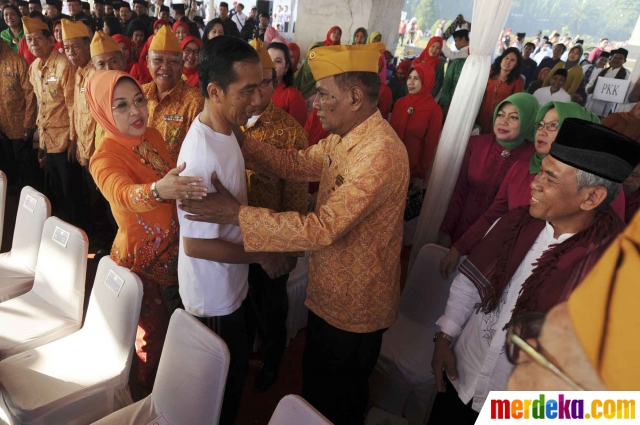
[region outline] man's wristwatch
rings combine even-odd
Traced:
[[[163,202],[164,200],[164,199],[160,197],[159,193],[156,188],[156,183],[158,182],[153,182],[150,187],[150,189],[154,198],[157,202]]]
[[[434,344],[437,340],[437,339],[442,338],[448,341],[451,345],[453,341],[453,337],[441,331],[437,331],[439,332],[436,332],[433,338],[433,340]]]

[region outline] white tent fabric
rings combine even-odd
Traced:
[[[287,284],[288,312],[286,322],[287,344],[290,339],[295,338],[298,331],[307,326],[308,308],[304,305],[306,298],[306,292],[308,280],[309,257],[307,252],[307,256],[299,258],[296,267],[290,274]]]
[[[8,183],[5,173],[0,170],[0,248],[1,250],[3,232],[4,224],[4,219],[6,199],[6,195]]]
[[[472,128],[485,92],[492,59],[492,55],[510,9],[512,0],[474,0],[474,4],[470,45],[470,55],[466,61],[456,87],[446,121],[443,128],[427,189],[412,249],[410,267],[412,268],[420,249],[426,244],[435,242],[460,170]]]
[[[0,255],[0,303],[26,293],[32,288],[35,276],[35,269],[45,221],[51,216],[51,206],[49,200],[41,193],[27,186],[22,189],[16,218],[11,251]]]
[[[55,217],[50,217],[45,222],[39,249],[33,287],[29,292],[0,304],[0,360],[56,340],[78,330],[81,326],[84,300],[88,244],[87,236],[83,231]]]
[[[279,402],[269,422],[269,425],[298,425],[302,424],[309,425],[329,425],[333,424],[301,397],[296,395],[287,395]]]
[[[399,318],[384,334],[380,356],[370,380],[370,403],[384,410],[407,418],[410,425],[421,425],[426,423],[437,391],[430,365],[434,347],[433,336],[438,329],[436,322],[445,310],[451,284],[457,272],[445,280],[439,274],[439,263],[448,250],[435,244],[428,244],[421,249],[414,267],[411,271],[401,298]]]
[[[154,419],[162,414],[171,425],[217,425],[220,415],[230,358],[230,354],[224,341],[213,332],[184,310],[178,309],[172,314],[152,394],[137,403],[120,410],[97,422],[93,425],[142,425],[152,423]]]
[[[132,402],[128,387],[128,382],[142,297],[142,284],[138,276],[105,257],[100,261],[90,299],[86,319],[82,329],[64,338],[0,361],[0,414],[4,411],[9,418],[11,425],[86,424],[95,421]]]

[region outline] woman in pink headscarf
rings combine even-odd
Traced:
[[[293,69],[293,73],[297,72],[298,68],[298,65],[300,61],[301,51],[299,45],[295,43],[287,43],[287,48],[288,46],[291,56],[291,64]]]

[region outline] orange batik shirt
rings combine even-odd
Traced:
[[[315,213],[282,212],[246,206],[241,207],[239,221],[244,237],[244,246],[247,251],[268,251],[283,252],[311,250],[306,306],[330,324],[344,331],[366,333],[389,327],[397,318],[400,295],[400,255],[402,240],[403,216],[409,179],[409,167],[406,149],[388,123],[378,112],[349,132],[343,139],[334,134],[303,151],[278,149],[247,136],[242,148],[247,168],[275,175],[287,180],[321,182]]]
[[[38,58],[30,65],[30,80],[38,100],[38,110],[37,125],[39,129],[40,147],[48,153],[61,153],[66,151],[70,141],[70,118],[73,107],[74,93],[75,69],[64,55],[53,49],[46,61]]]
[[[147,128],[145,141],[122,141],[105,136],[90,160],[89,170],[101,192],[109,202],[114,217],[118,225],[118,231],[111,250],[111,258],[118,264],[162,285],[177,284],[177,266],[179,243],[179,228],[175,204],[169,201],[159,202],[151,195],[150,184],[161,179],[175,166],[175,162],[169,158],[163,139],[156,129]]]
[[[307,203],[308,182],[288,181],[271,175],[259,174],[251,170],[247,170],[248,205],[258,207],[271,209],[277,212],[288,211],[295,211],[306,215],[308,202]],[[304,130],[293,117],[277,107],[271,102],[255,123],[248,128],[243,128],[245,134],[259,141],[280,149],[291,149],[302,150],[308,147],[307,135]]]
[[[148,101],[148,108],[149,114],[148,125],[159,130],[165,140],[167,149],[173,161],[177,161],[181,145],[193,121],[204,108],[204,99],[198,88],[188,85],[181,79],[176,85],[162,100],[158,101],[156,83],[152,82],[142,86],[143,92]]]
[[[28,64],[21,56],[13,52],[8,45],[4,44],[0,48],[0,118],[0,130],[10,139],[22,139],[24,135],[24,129],[35,129],[37,107],[32,85],[29,81]]]
[[[86,66],[78,68],[75,76],[74,91],[74,101],[70,132],[70,138],[77,142],[77,159],[81,166],[88,166],[90,158],[95,150],[96,123],[89,108],[86,96],[86,86],[88,79],[97,71],[90,61]]]

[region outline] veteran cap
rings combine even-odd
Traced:
[[[152,41],[149,47],[149,51],[167,51],[171,52],[182,53],[179,40],[168,25],[163,25],[156,35],[154,36]]]
[[[90,46],[90,50],[92,58],[96,56],[111,52],[119,52],[121,51],[116,41],[111,37],[100,30],[95,32],[93,39]]]
[[[26,34],[30,34],[40,30],[46,31],[50,31],[50,30],[47,24],[41,20],[27,17],[23,17],[21,18],[23,25],[25,35]]]
[[[380,56],[386,48],[384,43],[379,42],[363,45],[343,45],[319,47],[312,50],[308,53],[307,57],[313,76],[316,81],[331,76],[348,72],[367,72],[378,73],[378,63]]]
[[[67,19],[61,19],[62,29],[62,40],[68,40],[77,38],[90,37],[86,26],[84,22],[80,21],[71,21]]]
[[[263,69],[274,69],[275,66],[268,52],[263,43],[259,38],[256,38],[249,43],[249,44],[255,49],[259,56]]]

